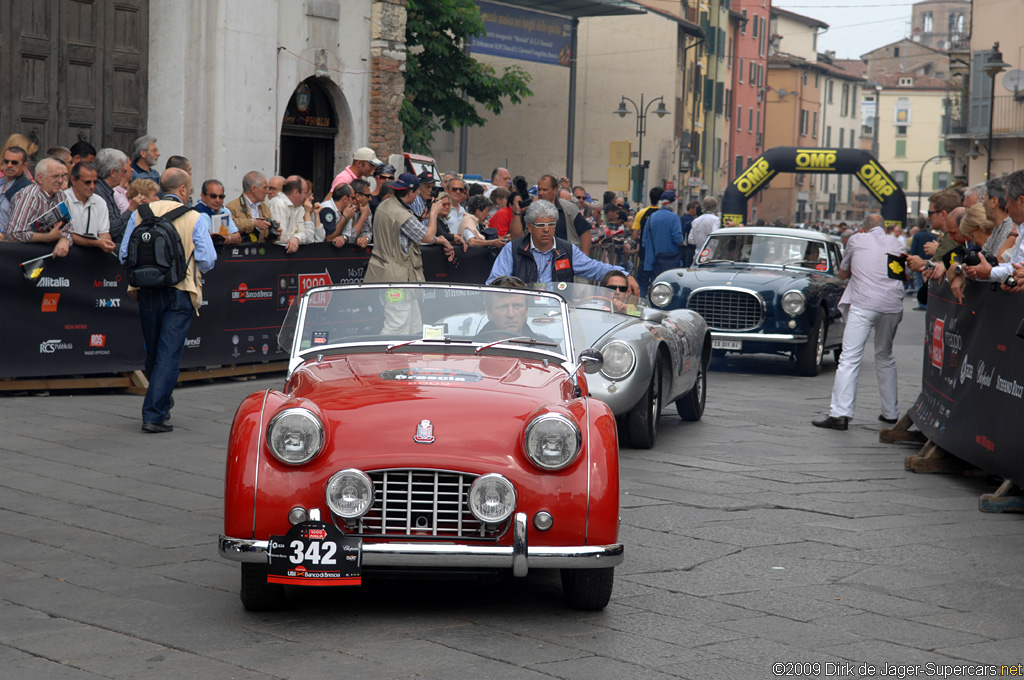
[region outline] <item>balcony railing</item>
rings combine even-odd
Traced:
[[[1012,94],[994,97],[994,108],[992,128],[994,134],[1024,134],[1024,100],[1017,100]]]

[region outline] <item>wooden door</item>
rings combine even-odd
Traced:
[[[10,104],[0,108],[0,136],[20,131],[40,146],[37,158],[51,145],[70,146],[82,139],[99,148],[110,145],[129,152],[134,139],[145,133],[148,74],[148,0],[19,0],[0,4],[0,100]]]

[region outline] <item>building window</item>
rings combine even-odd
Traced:
[[[913,87],[913,77],[900,77],[898,83],[899,86],[904,87]]]
[[[818,120],[819,114],[816,110],[813,114],[813,120],[811,128],[811,133],[812,137],[817,138],[818,136]]]
[[[897,137],[905,137],[907,133],[907,126],[895,126],[895,133]]]
[[[855,131],[852,127],[850,130],[849,138],[849,142],[850,148],[856,148],[855,143]]]
[[[906,158],[906,140],[900,139],[895,141],[895,151],[894,156],[897,158]]]
[[[900,55],[900,48],[898,47],[894,47],[893,50],[893,56],[895,57],[899,57]]]
[[[747,16],[747,10],[743,8],[742,13],[743,21],[741,21],[741,34],[746,34]]]
[[[949,186],[950,176],[949,172],[943,171],[941,172],[934,172],[932,177],[933,191],[936,191],[944,189]]]
[[[734,178],[739,176],[743,170],[743,158],[740,154],[735,157],[735,167]]]
[[[830,79],[826,81],[826,99],[827,103],[832,104],[833,102],[833,80]]]
[[[737,114],[736,118],[737,130],[738,131],[742,132],[742,106],[737,106]]]
[[[761,113],[759,109],[756,112],[756,128],[754,128],[758,131],[758,135],[760,136],[761,124]]]
[[[927,12],[922,14],[922,32],[927,33],[931,33],[933,30],[933,16],[931,12]]]
[[[756,68],[757,64],[754,62],[750,62],[749,67],[749,82],[751,86],[754,86],[756,81]]]
[[[845,129],[841,128],[839,128],[839,143],[838,145],[841,149],[844,145],[844,141]]]
[[[850,87],[848,83],[843,83],[841,93],[841,116],[845,117],[849,115],[850,107]]]
[[[744,59],[739,57],[738,66],[738,82],[742,84],[744,75],[743,77]]]
[[[815,82],[814,86],[816,89],[820,88],[820,74],[816,72],[815,75]]]
[[[809,73],[805,72],[802,75],[802,85],[807,87],[808,83],[808,74]]]
[[[808,120],[809,118],[807,109],[801,109],[800,114],[800,136],[806,136],[808,132]]]
[[[759,33],[759,15],[754,15],[753,37],[758,37]]]
[[[754,112],[753,108],[748,108],[748,131],[752,133],[754,131],[753,122],[753,114]]]
[[[907,171],[900,170],[892,172],[892,176],[901,189],[907,189]]]
[[[724,114],[727,119],[731,115],[732,99],[732,89],[725,89],[725,95]]]
[[[939,141],[938,148],[938,155],[942,156],[946,155],[945,142],[944,138],[939,137]]]

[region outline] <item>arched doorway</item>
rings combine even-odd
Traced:
[[[310,77],[300,83],[293,93],[286,108],[281,130],[279,171],[282,176],[299,175],[312,180],[314,197],[318,199],[326,195],[334,178],[335,138],[338,132],[338,120],[333,103],[329,94],[316,77]]]

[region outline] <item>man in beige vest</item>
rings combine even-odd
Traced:
[[[138,300],[140,317],[146,352],[145,372],[149,382],[142,410],[143,420],[142,431],[149,433],[171,432],[173,428],[168,419],[173,402],[172,393],[178,377],[184,345],[193,314],[197,315],[202,303],[202,283],[200,275],[212,269],[216,262],[216,253],[208,230],[196,228],[200,213],[190,210],[172,221],[180,237],[187,263],[186,274],[182,281],[167,288],[146,290],[129,287],[128,294]],[[192,193],[191,177],[184,170],[173,168],[162,173],[160,184],[165,198],[147,205],[154,215],[161,216],[188,203]],[[137,210],[129,220],[119,252],[120,262],[125,263],[132,233],[142,220]]]
[[[419,244],[440,244],[450,256],[454,249],[446,239],[436,236],[438,216],[442,206],[440,201],[435,201],[431,208],[428,221],[425,225],[412,212],[409,206],[415,200],[420,182],[416,175],[404,172],[390,186],[395,192],[380,203],[374,216],[374,246],[364,279],[365,283],[380,282],[398,283],[421,282],[425,281]],[[384,301],[385,321],[382,335],[417,335],[423,330],[418,304],[408,289],[386,296]]]
[[[258,171],[251,171],[243,177],[242,186],[243,192],[241,196],[226,205],[238,227],[243,242],[264,241],[271,223],[271,215],[265,200],[268,192],[268,183],[266,177]]]

